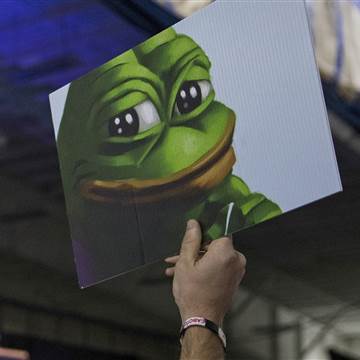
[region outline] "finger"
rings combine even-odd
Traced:
[[[215,248],[220,247],[225,248],[229,250],[234,250],[232,237],[230,237],[226,236],[228,237],[223,237],[212,241],[209,246],[208,249],[209,251],[211,248]]]
[[[173,277],[175,273],[175,267],[170,267],[165,270],[165,275],[169,277]]]
[[[187,227],[182,243],[180,253],[180,257],[181,257],[189,261],[195,261],[198,256],[201,244],[201,231],[199,223],[195,220],[189,220],[187,223]]]
[[[164,259],[165,262],[169,264],[176,264],[180,257],[179,255],[174,255],[176,256],[169,257]]]

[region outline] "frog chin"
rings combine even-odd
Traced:
[[[193,197],[199,195],[199,193],[208,191],[220,184],[231,171],[236,160],[234,150],[231,144],[235,125],[235,115],[231,113],[228,120],[228,124],[220,141],[204,155],[190,166],[171,175],[166,177],[155,179],[132,179],[110,180],[83,180],[80,185],[80,191],[82,196],[90,200],[107,203],[120,203],[124,205],[155,203],[172,199]]]

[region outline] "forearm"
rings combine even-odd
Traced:
[[[180,360],[224,360],[224,350],[221,342],[219,338],[213,333],[207,329],[200,327],[194,326],[186,330],[183,340],[181,353]]]
[[[175,300],[179,310],[182,323],[181,331],[182,345],[180,360],[223,360],[226,343],[226,339],[221,327],[224,317],[230,308],[233,297],[245,273],[246,258],[234,249],[232,239],[228,237],[222,237],[211,242],[207,247],[206,253],[199,257],[202,239],[200,226],[197,221],[189,220],[180,250],[180,255],[165,259],[166,262],[175,266],[166,269],[166,275],[174,276],[172,289]]]

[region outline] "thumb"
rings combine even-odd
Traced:
[[[188,220],[186,231],[182,243],[180,253],[180,258],[184,258],[189,261],[194,261],[197,259],[201,244],[201,229],[199,223],[195,220]]]

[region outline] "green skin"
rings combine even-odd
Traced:
[[[189,37],[177,34],[170,28],[119,56],[71,84],[58,136],[58,145],[63,181],[73,236],[88,251],[106,259],[109,251],[104,244],[109,244],[115,236],[116,241],[137,238],[133,249],[128,249],[129,245],[121,244],[120,248],[128,248],[127,258],[137,265],[154,260],[177,251],[186,221],[191,218],[200,219],[206,239],[214,239],[240,229],[263,221],[280,214],[281,208],[261,194],[250,192],[248,186],[239,178],[229,173],[220,184],[189,199],[168,199],[158,203],[139,206],[127,206],[117,203],[110,204],[87,199],[79,193],[79,183],[84,180],[157,179],[166,177],[190,167],[220,141],[228,124],[232,110],[216,100],[213,88],[190,113],[181,114],[175,111],[176,97],[185,81],[210,81],[210,62],[201,48]],[[109,136],[109,120],[148,99],[152,101],[161,119],[146,130],[130,136]],[[96,260],[99,267],[104,267],[102,277],[113,271],[118,272],[119,261],[114,265]],[[234,204],[227,228],[225,224],[231,202]],[[139,245],[145,250],[138,259],[135,253]],[[121,258],[124,253],[113,251],[114,257]],[[134,228],[138,228],[140,233],[134,235]]]

